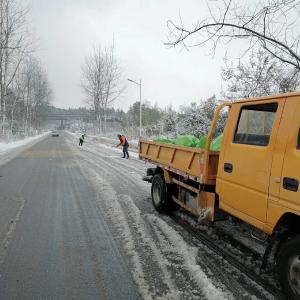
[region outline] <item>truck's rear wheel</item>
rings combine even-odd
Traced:
[[[289,238],[281,247],[279,251],[277,259],[279,279],[283,289],[286,295],[291,299],[300,299],[300,235],[296,235]]]
[[[163,212],[167,213],[177,208],[177,204],[172,201],[171,196],[171,185],[169,188],[166,184],[163,178],[160,174],[155,174],[152,180],[152,184],[151,191],[152,201],[153,205],[158,212],[163,213]]]

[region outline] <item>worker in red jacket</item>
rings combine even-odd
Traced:
[[[125,158],[126,155],[128,160],[129,157],[128,148],[129,148],[129,144],[126,137],[124,135],[118,134],[118,136],[120,143],[115,147],[123,146],[123,157],[121,158]]]

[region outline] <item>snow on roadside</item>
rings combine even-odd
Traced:
[[[28,137],[24,139],[10,142],[6,143],[7,142],[0,142],[0,155],[2,155],[12,150],[26,145],[43,137],[48,134],[49,134],[49,132],[45,132],[45,133],[31,137]]]
[[[7,142],[0,142],[0,158],[6,154],[11,154],[12,149],[13,150],[17,150],[21,149],[21,148],[31,144],[32,143],[37,141],[47,135],[50,132],[45,132],[41,134],[40,134],[30,137],[24,138],[26,139],[11,142],[5,143]]]

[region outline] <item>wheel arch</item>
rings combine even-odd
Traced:
[[[153,174],[158,174],[163,175],[164,171],[163,168],[162,168],[158,166],[157,166],[155,170],[155,173]]]
[[[274,247],[274,253],[276,261],[277,261],[278,253],[281,249],[285,242],[292,236],[298,234],[300,234],[300,216],[294,213],[290,212],[285,212],[280,218],[276,224],[274,228],[271,236],[271,240],[273,243],[272,247]]]
[[[290,212],[285,212],[280,218],[274,227],[272,235],[278,236],[284,233],[289,233],[289,235],[298,234],[300,233],[300,216],[294,213]]]

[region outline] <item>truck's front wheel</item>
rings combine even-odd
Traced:
[[[281,247],[278,254],[278,269],[279,279],[284,290],[287,294],[289,299],[300,299],[300,235],[296,235],[289,238]]]
[[[152,184],[151,191],[152,201],[153,205],[155,208],[159,213],[163,213],[163,212],[167,213],[177,208],[178,207],[176,203],[174,203],[171,199],[171,187],[168,188],[163,178],[160,174],[155,174],[152,180]]]

